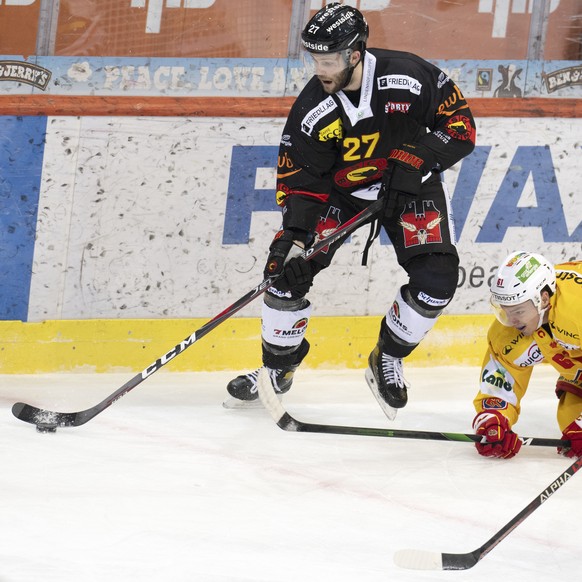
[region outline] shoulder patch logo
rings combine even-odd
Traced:
[[[475,142],[475,129],[472,124],[470,119],[466,116],[462,115],[455,115],[449,119],[446,125],[446,130],[449,135],[455,139],[463,141],[468,141]]]
[[[328,141],[332,139],[336,139],[341,140],[343,136],[343,126],[341,121],[342,120],[338,118],[319,132],[319,141]]]
[[[307,113],[301,123],[301,128],[304,133],[311,136],[315,125],[322,117],[337,107],[336,103],[332,96],[319,103],[317,106]]]
[[[486,409],[502,410],[508,408],[507,402],[499,398],[494,397],[490,397],[483,400],[482,403],[483,408]]]

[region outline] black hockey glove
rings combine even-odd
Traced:
[[[393,149],[388,156],[388,165],[383,175],[380,196],[385,197],[384,215],[388,217],[392,216],[396,210],[412,200],[420,193],[423,178],[433,170],[439,168],[434,155],[428,148],[420,145],[403,144],[398,148]]]
[[[269,253],[264,271],[264,277],[277,277],[276,288],[283,292],[294,290],[302,294],[306,294],[312,284],[312,272],[309,263],[299,256],[304,250],[298,243],[305,244],[307,233],[287,229],[283,229],[276,234],[269,248]]]

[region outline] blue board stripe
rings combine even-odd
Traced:
[[[37,218],[47,121],[47,117],[16,117],[0,116],[0,320],[27,320]]]

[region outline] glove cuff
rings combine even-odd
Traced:
[[[292,227],[287,229],[287,230],[291,232],[293,236],[293,240],[296,244],[298,242],[305,246],[310,238],[310,233],[302,229]]]
[[[417,144],[403,144],[397,148],[395,148],[388,154],[388,161],[400,166],[409,171],[419,171],[423,176],[435,169],[438,170],[440,167],[433,152],[423,145]]]
[[[423,177],[439,166],[434,155],[428,148],[421,145],[403,144],[398,148],[393,149],[388,156],[388,161],[392,166],[389,186],[389,190],[394,190],[415,195],[419,194],[421,187]]]
[[[486,410],[488,411],[483,411],[477,414],[473,420],[472,427],[476,432],[486,424],[494,419],[494,420],[502,429],[506,431],[510,431],[511,427],[508,419],[503,414],[496,410]]]
[[[576,435],[582,438],[582,415],[574,420],[564,429],[563,434],[564,436],[571,437],[572,435]]]

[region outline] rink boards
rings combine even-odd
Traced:
[[[40,329],[17,322],[44,322],[44,328],[70,337],[80,351],[84,335],[101,330],[104,338],[131,333],[141,350],[134,366],[148,365],[147,354],[156,358],[260,282],[266,247],[281,220],[274,202],[274,176],[277,165],[277,146],[284,122],[283,118],[38,117],[0,117],[1,272],[0,317],[11,330],[11,340],[3,333],[2,351],[24,349]],[[453,328],[474,323],[473,315],[488,316],[487,289],[492,272],[507,253],[520,247],[542,251],[555,262],[581,257],[582,227],[577,188],[581,158],[578,140],[581,122],[572,118],[479,118],[477,146],[473,154],[446,173],[461,258],[459,289],[445,319]],[[346,360],[357,367],[377,335],[377,322],[386,311],[404,278],[385,235],[375,244],[367,267],[360,267],[361,253],[368,233],[367,228],[355,234],[338,254],[332,267],[320,275],[310,296],[315,308],[310,338],[314,344],[338,341],[333,355],[310,356],[314,366]],[[255,344],[260,332],[251,325],[260,315],[260,301],[254,302],[202,341],[226,348],[221,339],[248,334],[249,346]],[[365,349],[337,329],[345,325],[342,319],[364,323]],[[78,360],[99,368],[117,360],[107,347],[116,343],[108,340],[95,356]],[[35,351],[35,359],[45,360],[44,369],[70,365]],[[208,348],[201,359],[193,356],[190,365],[210,365],[214,348]],[[452,330],[431,333],[438,346],[456,334]],[[339,318],[317,334],[315,319]],[[256,360],[256,353],[245,347],[235,358]],[[147,351],[161,337],[157,356]],[[7,371],[22,369],[3,358]],[[233,353],[226,356],[233,368]]]
[[[145,371],[161,364],[168,371],[209,371],[254,369],[260,365],[260,318],[237,318],[229,320],[204,337],[194,342],[190,336],[207,322],[202,319],[150,320],[65,320],[34,323],[0,321],[1,374],[21,374],[55,372],[134,372]],[[369,353],[376,344],[380,317],[315,317],[310,320],[308,334],[312,348],[302,367],[312,369],[366,369]],[[445,315],[439,319],[434,329],[407,360],[411,365],[425,367],[453,365],[479,366],[485,350],[485,335],[491,320],[490,315],[470,316]],[[188,337],[186,350],[174,349]]]

